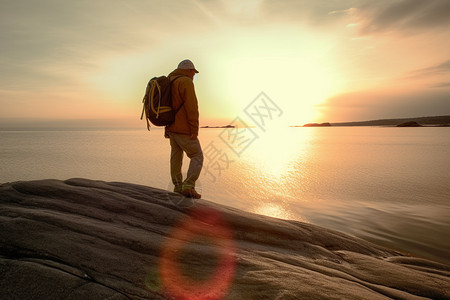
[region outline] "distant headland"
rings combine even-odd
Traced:
[[[318,127],[341,126],[385,126],[408,127],[450,127],[450,114],[445,116],[436,116],[422,117],[408,118],[386,119],[371,120],[365,121],[350,122],[328,123],[330,122],[322,123],[308,123],[303,125],[291,126],[289,127]]]
[[[328,122],[324,123],[308,123],[302,126],[303,127],[327,127],[332,125]]]

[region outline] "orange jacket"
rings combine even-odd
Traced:
[[[172,80],[177,76],[182,76],[176,79],[172,83],[172,106],[176,111],[182,104],[184,101],[184,104],[176,115],[175,120],[172,124],[166,127],[166,131],[176,133],[191,135],[193,134],[198,135],[199,127],[199,118],[198,103],[195,92],[193,81],[190,77],[188,77],[185,70],[177,69],[169,74],[169,78]]]

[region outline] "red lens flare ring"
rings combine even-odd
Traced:
[[[208,208],[195,208],[190,213],[190,217],[185,220],[175,228],[164,244],[161,255],[159,267],[162,286],[169,294],[177,299],[183,299],[210,300],[223,298],[227,293],[232,282],[235,270],[235,255],[236,249],[232,233],[229,227],[218,211]],[[179,254],[185,245],[200,237],[206,237],[217,248],[216,252],[218,256],[216,268],[208,279],[201,281],[195,281],[182,274],[178,258]]]

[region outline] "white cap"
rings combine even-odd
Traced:
[[[196,69],[192,61],[188,59],[181,61],[178,65],[178,69],[184,69],[188,70],[191,69],[195,70],[196,73],[199,73]]]

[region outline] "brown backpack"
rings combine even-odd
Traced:
[[[184,103],[178,108],[175,111],[172,107],[171,86],[173,82],[181,76],[177,76],[171,80],[166,76],[161,76],[159,77],[155,77],[150,80],[147,85],[145,94],[142,101],[143,105],[141,116],[141,121],[143,118],[145,113],[147,125],[147,129],[150,130],[150,123],[156,126],[167,126],[173,123],[175,119],[175,116],[182,107]]]

